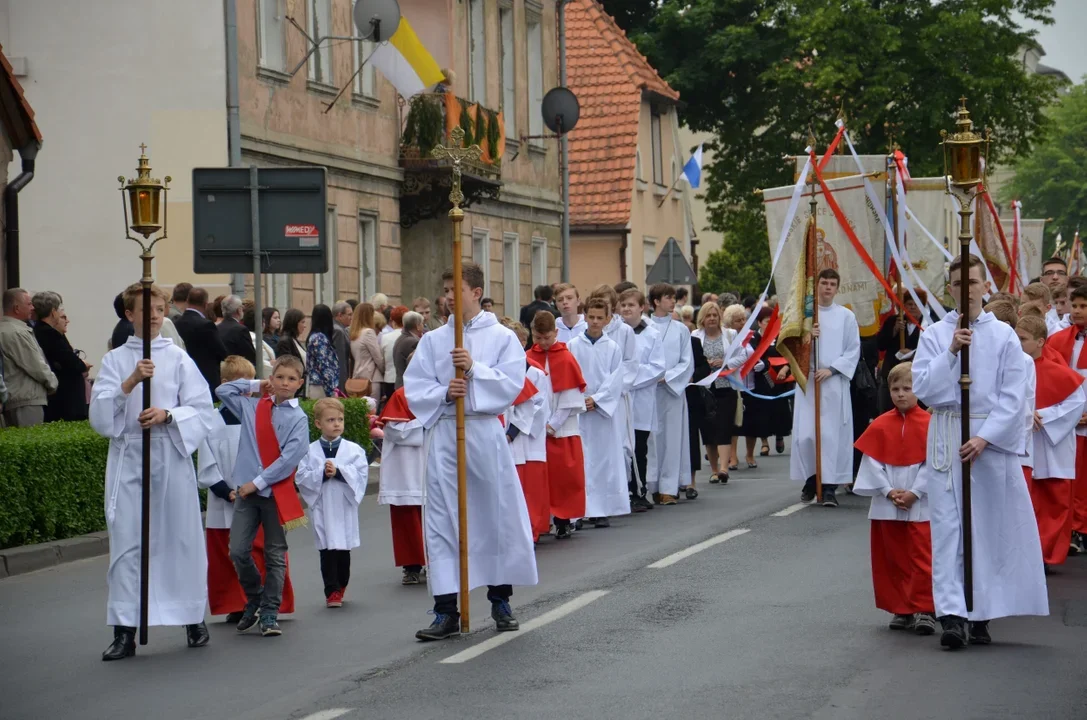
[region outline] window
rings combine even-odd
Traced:
[[[531,253],[531,267],[533,288],[548,284],[547,252],[546,239],[542,237],[535,236],[532,238]]]
[[[519,236],[515,233],[503,233],[503,273],[504,311],[507,316],[513,317],[520,306],[520,275],[519,252]]]
[[[338,237],[337,224],[337,213],[335,207],[329,207],[327,215],[327,224],[328,269],[326,273],[314,275],[315,291],[315,303],[322,303],[331,307],[336,301],[337,290],[336,286]]]
[[[378,292],[377,243],[377,217],[362,214],[359,219],[359,298],[368,299]]]
[[[331,34],[331,10],[332,0],[307,0],[307,32],[314,41]],[[311,55],[308,64],[308,76],[310,80],[327,85],[333,84],[332,60],[332,50],[330,41],[326,41]]]
[[[643,238],[643,263],[645,267],[645,273],[643,276],[643,281],[647,278],[657,258],[657,242],[656,238],[645,236]]]
[[[655,107],[651,112],[651,137],[653,172],[653,182],[658,185],[664,185],[663,168],[663,156],[661,134],[661,117]]]
[[[354,96],[369,98],[376,98],[375,67],[368,62],[355,76],[353,92]],[[368,59],[375,48],[375,43],[366,40],[354,42],[354,61],[353,68],[357,70],[361,64]]]
[[[267,293],[264,297],[264,302],[267,306],[275,308],[279,310],[282,317],[291,306],[290,285],[290,276],[285,274],[270,274],[264,276],[265,280],[264,285]]]
[[[542,112],[542,102],[544,94],[544,75],[542,25],[539,16],[529,19],[527,30],[527,47],[529,78],[529,134],[535,136],[544,135],[544,126]],[[543,146],[544,142],[542,138],[537,138],[531,142],[537,146]]]
[[[285,22],[281,6],[282,0],[259,0],[257,5],[258,13],[258,27],[259,65],[273,70],[286,71],[285,42]]]
[[[516,82],[514,45],[515,47],[514,14],[512,6],[500,8],[501,40],[501,50],[502,54],[501,63],[502,87],[502,106],[507,138],[517,138],[516,127]]]
[[[470,98],[482,105],[487,105],[486,90],[486,84],[487,74],[485,44],[486,39],[485,26],[485,0],[469,0],[470,85]]]
[[[489,230],[482,228],[474,228],[472,238],[472,260],[483,269],[484,275],[484,279],[483,296],[489,296],[490,259],[489,257],[490,251],[490,235]]]
[[[640,149],[636,149],[636,159],[635,176],[636,180],[640,181],[644,181],[642,169],[642,159]]]

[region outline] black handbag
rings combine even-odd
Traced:
[[[713,391],[709,388],[699,386],[698,388],[703,407],[703,417],[708,422],[714,422],[717,417],[717,398]]]
[[[873,401],[876,399],[878,388],[877,382],[866,361],[862,357],[858,362],[857,366],[852,378],[852,385],[854,390]]]

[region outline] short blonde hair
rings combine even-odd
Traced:
[[[1046,340],[1048,336],[1048,330],[1045,322],[1043,318],[1038,316],[1029,315],[1021,317],[1016,327],[1017,330],[1021,329],[1030,334],[1031,337],[1036,340]]]
[[[130,285],[123,291],[122,295],[125,311],[134,311],[137,302],[142,301],[143,291],[143,285],[138,282]],[[151,287],[151,292],[152,298],[157,298],[162,300],[168,304],[171,296],[158,286],[153,284]]]
[[[326,397],[316,401],[313,408],[313,415],[315,419],[323,419],[325,413],[332,411],[337,411],[341,414],[345,413],[344,405],[338,398]]]
[[[904,380],[908,380],[912,386],[912,362],[907,361],[899,364],[892,368],[888,376],[888,389],[893,386],[896,382],[900,382]]]
[[[289,355],[285,354],[277,358],[273,365],[273,374],[281,367],[292,369],[297,372],[300,379],[304,378],[305,370],[304,365],[300,359],[293,355]]]
[[[722,322],[723,326],[731,328],[735,318],[738,317],[746,317],[746,310],[741,304],[733,304],[724,309],[723,313]]]
[[[707,302],[702,305],[698,312],[696,326],[703,329],[706,317],[711,311],[716,311],[719,317],[719,325],[723,325],[723,315],[719,306],[715,303],[711,302]]]
[[[1010,325],[1014,330],[1018,317],[1017,306],[1009,301],[1003,300],[996,300],[985,305],[984,310],[994,315],[1000,321]]]
[[[244,357],[236,355],[230,355],[222,361],[220,367],[221,381],[224,383],[242,379],[254,379],[256,372],[253,364]]]
[[[1049,288],[1041,282],[1027,284],[1023,291],[1023,298],[1028,301],[1040,301],[1047,305],[1051,303],[1051,294]]]
[[[554,292],[553,297],[557,299],[559,295],[560,295],[567,290],[574,290],[575,296],[580,299],[580,295],[575,285],[571,283],[560,283],[554,287]]]

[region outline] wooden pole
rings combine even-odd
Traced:
[[[898,300],[897,317],[902,328],[899,332],[899,352],[905,351],[906,347],[905,319],[904,308],[904,268],[896,266],[897,282],[897,296]],[[891,221],[893,230],[894,242],[898,245],[900,229],[898,225],[897,204],[897,187],[896,178],[897,170],[892,160],[890,164],[888,177],[890,189],[891,207]],[[904,257],[900,252],[899,256],[904,262]]]
[[[969,613],[973,608],[971,467],[971,460],[963,460],[961,466],[962,487],[963,537],[963,583],[966,609]],[[960,329],[970,329],[969,267],[971,234],[970,227],[970,218],[972,212],[968,199],[960,204],[960,278],[961,282],[960,307]],[[964,443],[971,437],[970,408],[969,388],[971,383],[969,375],[970,345],[965,345],[960,349],[961,427],[961,438]]]
[[[811,366],[815,369],[808,381],[814,386],[815,441],[815,455],[816,499],[819,504],[823,502],[822,476],[821,402],[821,387],[814,377],[819,368],[818,353],[818,338],[812,337],[812,361]],[[813,326],[817,326],[819,322],[819,291],[818,270],[819,246],[817,216],[817,205],[813,172],[811,186],[810,213],[811,217],[809,230],[810,236],[806,243],[814,243],[814,250],[812,254],[815,265],[814,271],[815,278],[813,290]]]
[[[151,477],[151,428],[143,428],[142,433],[141,522],[139,645],[148,644],[149,569],[150,549]],[[140,256],[143,262],[142,291],[143,317],[142,322],[143,360],[151,360],[151,292],[153,281],[151,273],[153,257],[148,247]],[[150,409],[152,400],[151,389],[151,378],[147,378],[142,381],[143,411]]]

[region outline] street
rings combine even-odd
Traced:
[[[940,649],[938,638],[891,632],[872,601],[866,500],[841,493],[841,508],[796,507],[800,489],[787,480],[788,457],[760,458],[760,469],[735,471],[726,487],[699,481],[700,498],[614,521],[611,529],[584,529],[566,543],[545,537],[538,548],[540,586],[514,589],[513,607],[522,624],[521,632],[495,635],[484,591],[472,594],[472,635],[428,645],[413,640],[414,631],[430,623],[426,586],[403,587],[392,561],[388,514],[370,491],[361,508],[362,547],[353,552],[352,582],[343,609],[324,608],[317,554],[309,528],[291,532],[291,571],[300,612],[283,621],[283,637],[239,636],[216,617],[207,649],[187,650],[181,628],[152,628],[149,645],[125,662],[103,663],[99,658],[111,635],[104,623],[106,558],[92,559],[0,581],[0,719],[208,720],[496,718],[616,717],[635,718],[1087,718],[1087,558],[1072,558],[1050,578],[1051,617],[1000,620],[991,624],[995,644],[951,654]]]

